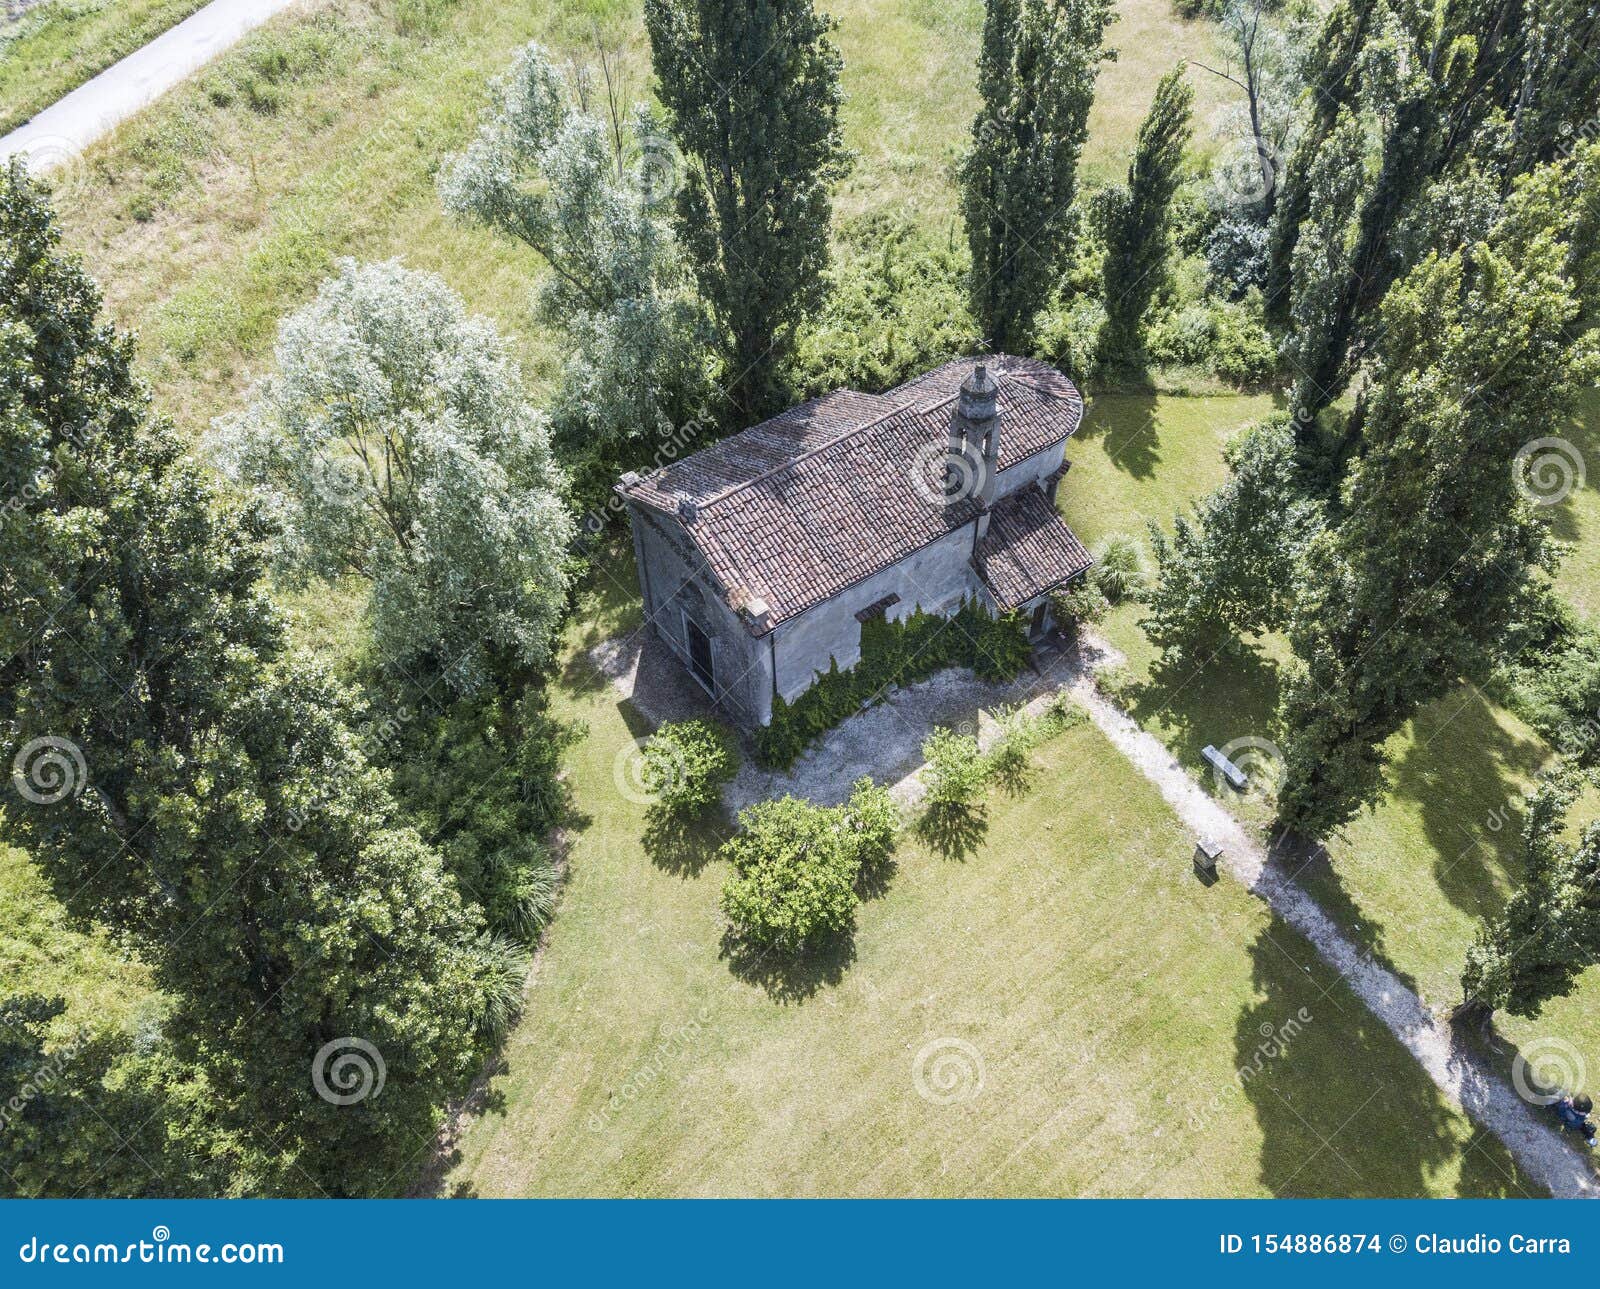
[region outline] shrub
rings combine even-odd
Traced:
[[[1124,706],[1130,705],[1139,687],[1138,679],[1125,662],[1118,662],[1095,671],[1095,685],[1109,700]]]
[[[972,665],[974,671],[981,679],[993,683],[1008,683],[1019,675],[1031,657],[1032,645],[1028,638],[1026,620],[1023,615],[1013,613],[994,618],[983,615],[972,624],[975,641]]]
[[[947,728],[939,728],[924,742],[922,751],[927,763],[923,778],[928,806],[935,811],[961,810],[969,806],[983,786],[987,768],[980,754],[976,737]]]
[[[976,330],[967,308],[968,258],[964,249],[935,244],[911,222],[876,213],[847,223],[842,235],[844,249],[826,305],[798,341],[795,363],[799,387],[810,396],[844,386],[872,392],[886,390],[928,369],[965,346]]]
[[[1083,625],[1099,622],[1110,608],[1109,602],[1103,593],[1087,579],[1080,579],[1064,590],[1054,593],[1051,597],[1052,607],[1058,627],[1065,635],[1075,638]]]
[[[1093,376],[1100,364],[1100,339],[1105,326],[1106,314],[1102,303],[1096,298],[1081,295],[1064,307],[1047,313],[1041,318],[1035,347],[1037,352],[1064,373],[1081,385]]]
[[[899,809],[886,789],[876,786],[870,778],[862,777],[854,783],[851,796],[842,808],[844,820],[856,853],[858,871],[869,871],[880,867],[893,852],[900,823]]]
[[[994,718],[999,728],[998,736],[984,757],[983,769],[986,776],[995,778],[1008,787],[1020,786],[1028,771],[1028,754],[1037,743],[1044,731],[1029,719],[1019,705],[995,711]]]
[[[527,945],[534,944],[553,914],[560,883],[545,839],[566,808],[559,776],[562,758],[577,732],[550,719],[536,690],[517,701],[488,693],[457,701],[444,714],[430,714],[425,695],[406,685],[386,686],[373,676],[365,718],[356,728],[374,760],[392,771],[394,791],[414,825],[439,852],[464,896],[481,907],[491,931]]]
[[[738,771],[738,754],[730,736],[714,723],[700,718],[662,725],[644,747],[643,785],[655,796],[660,807],[671,816],[683,817],[700,813],[719,801],[722,786]]]
[[[1233,300],[1241,299],[1251,287],[1260,288],[1266,283],[1268,234],[1265,226],[1252,220],[1229,217],[1218,221],[1206,237],[1204,249],[1212,286]]]
[[[1209,300],[1195,302],[1161,316],[1147,331],[1146,346],[1150,359],[1159,364],[1194,367],[1240,384],[1255,384],[1267,378],[1277,367],[1276,351],[1262,319],[1260,294],[1252,289],[1241,302]]]
[[[1138,599],[1149,585],[1149,576],[1142,550],[1136,540],[1125,534],[1111,534],[1097,543],[1093,552],[1095,563],[1089,574],[1089,581],[1109,605],[1117,605],[1128,599]]]
[[[749,942],[793,954],[852,927],[858,898],[856,886],[863,848],[846,824],[846,809],[820,807],[789,795],[780,800],[759,802],[739,813],[740,831],[722,847],[722,854],[734,867],[722,890],[721,906],[736,932]]]

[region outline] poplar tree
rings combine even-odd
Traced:
[[[1383,743],[1421,707],[1490,661],[1534,569],[1553,570],[1555,556],[1546,530],[1520,489],[1513,465],[1518,449],[1570,415],[1577,392],[1596,370],[1594,351],[1570,344],[1568,329],[1580,306],[1567,274],[1581,222],[1569,189],[1570,167],[1555,164],[1524,177],[1488,238],[1445,256],[1431,255],[1391,289],[1379,314],[1381,345],[1363,426],[1364,451],[1343,487],[1343,522],[1311,541],[1299,580],[1304,589],[1288,629],[1297,658],[1282,704],[1288,759],[1279,808],[1286,824],[1316,837],[1345,822],[1382,791]]]
[[[659,91],[673,139],[687,162],[675,203],[676,232],[702,296],[721,335],[727,392],[745,421],[773,412],[784,404],[783,374],[799,324],[821,304],[829,252],[832,186],[848,169],[839,120],[841,59],[829,35],[836,24],[806,0],[646,0],[644,14]]]
[[[1077,165],[1085,137],[1099,63],[1110,56],[1102,44],[1109,17],[1108,0],[988,0],[979,63],[980,107],[972,128],[972,147],[962,167],[961,205],[972,256],[971,292],[973,312],[992,346],[1002,351],[1024,348],[1037,314],[1053,293],[1070,260]]]
[[[1280,314],[1292,305],[1295,248],[1307,222],[1319,215],[1309,184],[1312,169],[1342,111],[1356,111],[1375,141],[1376,169],[1353,218],[1348,267],[1340,281],[1318,346],[1302,346],[1299,422],[1306,426],[1346,388],[1357,359],[1371,349],[1377,334],[1371,324],[1386,293],[1430,247],[1447,251],[1472,240],[1472,229],[1431,222],[1431,216],[1456,204],[1452,190],[1487,175],[1497,198],[1534,166],[1568,154],[1572,123],[1588,117],[1600,91],[1600,15],[1580,0],[1475,0],[1441,9],[1414,0],[1387,6],[1372,0],[1347,0],[1328,19],[1296,156],[1289,166],[1291,191],[1278,210],[1270,246],[1269,291]]]
[[[1184,150],[1190,133],[1193,90],[1185,80],[1182,63],[1160,79],[1149,114],[1141,125],[1125,191],[1116,192],[1108,210],[1103,278],[1106,320],[1100,351],[1102,355],[1136,356],[1141,348],[1141,328],[1147,312],[1165,282],[1170,253],[1171,204],[1180,182]]]

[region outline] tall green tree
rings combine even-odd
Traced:
[[[204,1150],[225,1163],[235,1188],[263,1194],[390,1192],[476,1058],[476,1038],[506,965],[486,959],[479,918],[463,903],[436,856],[397,817],[387,786],[340,715],[345,697],[323,675],[286,651],[283,625],[263,594],[260,516],[237,511],[218,496],[132,374],[132,342],[99,321],[99,292],[77,265],[60,255],[53,219],[42,195],[16,165],[0,177],[0,489],[9,500],[0,540],[0,732],[13,773],[5,788],[5,819],[74,915],[103,922],[137,949],[174,1005],[163,1033],[176,1059],[197,1074],[210,1132]],[[366,1045],[367,1097],[338,1103],[360,1089],[354,1066],[333,1061],[352,1040]]]
[[[798,324],[820,305],[829,253],[832,185],[847,171],[848,156],[839,126],[841,58],[829,35],[835,24],[806,0],[646,0],[644,14],[661,101],[667,110],[672,136],[687,162],[675,208],[678,239],[722,336],[725,364],[724,383],[738,414],[747,420],[773,412],[784,403],[783,374]]]
[[[1293,272],[1295,248],[1306,221],[1319,216],[1308,182],[1312,167],[1343,110],[1357,111],[1376,140],[1377,167],[1356,212],[1348,264],[1316,351],[1302,345],[1299,421],[1306,426],[1346,388],[1357,359],[1372,348],[1377,334],[1371,324],[1388,289],[1430,248],[1448,252],[1471,238],[1447,223],[1417,229],[1416,220],[1453,204],[1441,194],[1468,181],[1474,172],[1492,175],[1497,192],[1505,194],[1517,176],[1564,153],[1572,123],[1589,116],[1600,90],[1600,20],[1583,0],[1468,0],[1440,8],[1423,0],[1350,0],[1331,16],[1307,108],[1310,120],[1289,168],[1295,193],[1278,211],[1269,284],[1276,291]]]
[[[961,204],[972,257],[971,297],[974,314],[992,346],[1003,351],[1024,348],[1037,314],[1056,288],[1069,262],[1073,231],[1077,168],[1100,62],[1112,55],[1102,46],[1110,9],[1107,0],[988,0],[978,70],[980,106],[972,128],[972,148],[962,166]]]
[[[1141,125],[1126,187],[1109,200],[1103,278],[1106,319],[1100,354],[1134,358],[1140,352],[1142,322],[1166,279],[1170,253],[1171,204],[1180,182],[1184,151],[1190,134],[1193,91],[1185,79],[1182,63],[1159,81],[1149,114]]]
[[[1578,219],[1566,192],[1566,165],[1544,167],[1522,180],[1489,238],[1446,256],[1431,256],[1392,288],[1381,309],[1379,358],[1364,419],[1364,448],[1343,489],[1343,522],[1311,542],[1301,575],[1302,594],[1289,628],[1298,663],[1285,692],[1282,714],[1288,738],[1286,776],[1279,801],[1284,821],[1307,835],[1323,835],[1375,799],[1382,787],[1383,742],[1423,705],[1490,661],[1535,569],[1553,569],[1554,552],[1513,467],[1518,450],[1569,416],[1576,392],[1595,371],[1594,352],[1569,343],[1568,328],[1579,306],[1566,272]]]
[[[1285,328],[1289,324],[1291,267],[1301,227],[1315,208],[1310,189],[1310,173],[1341,113],[1355,110],[1360,82],[1360,56],[1379,7],[1377,0],[1338,0],[1323,22],[1321,29],[1305,50],[1303,68],[1307,89],[1301,101],[1298,141],[1281,167],[1268,235],[1268,263],[1263,291],[1268,319]]]
[[[1457,1016],[1486,1024],[1500,1009],[1526,1018],[1536,1017],[1548,1001],[1570,994],[1583,970],[1600,962],[1600,825],[1590,823],[1575,846],[1563,838],[1568,812],[1582,785],[1577,772],[1565,767],[1544,780],[1530,796],[1524,828],[1524,873],[1521,885],[1498,916],[1485,922],[1468,954],[1462,977],[1464,999]]]
[[[1366,136],[1353,113],[1343,111],[1312,162],[1304,185],[1311,210],[1295,242],[1289,319],[1291,327],[1284,347],[1294,379],[1291,406],[1301,418],[1311,418],[1324,402],[1316,373],[1340,323],[1340,312],[1355,249],[1355,215],[1368,181]]]

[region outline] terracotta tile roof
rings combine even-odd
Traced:
[[[676,518],[709,564],[733,607],[758,597],[770,607],[764,631],[919,550],[977,515],[975,499],[944,506],[940,478],[948,426],[961,383],[972,371],[974,359],[961,359],[943,365],[879,397],[842,389],[794,408],[618,489],[628,498]],[[998,379],[1002,471],[1072,435],[1082,418],[1082,396],[1063,374],[1036,360],[999,355],[986,360]]]
[[[1027,486],[1000,500],[992,510],[988,532],[979,543],[973,562],[1001,607],[1009,610],[1089,569],[1092,559],[1041,489]]]

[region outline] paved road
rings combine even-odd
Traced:
[[[41,173],[70,159],[122,121],[126,120],[252,30],[297,0],[216,0],[61,99],[0,141],[0,157],[26,155],[30,171]]]

